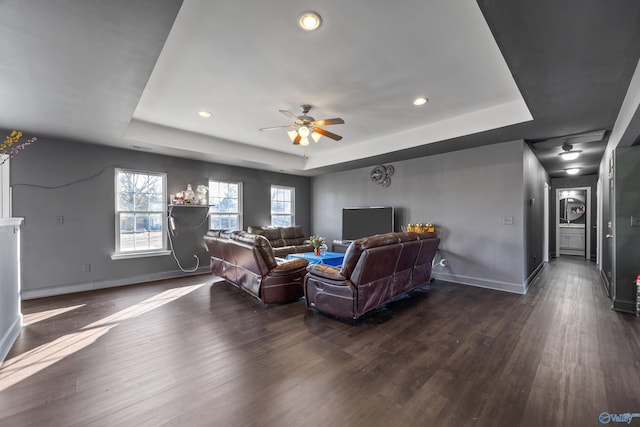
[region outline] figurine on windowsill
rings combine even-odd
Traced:
[[[206,205],[208,204],[207,195],[208,190],[207,186],[203,185],[198,185],[197,190],[196,188],[197,197],[196,195],[198,205]]]

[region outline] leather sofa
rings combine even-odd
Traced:
[[[311,265],[307,268],[308,272],[304,284],[306,306],[335,316],[355,319],[405,293],[428,283],[431,276],[432,264],[440,239],[433,233],[396,232],[359,239],[351,243],[346,251],[343,265],[338,268],[320,264]]]
[[[225,232],[217,231],[210,231],[203,237],[210,256],[210,266],[211,272],[266,304],[293,302],[304,296],[302,285],[308,263],[305,259],[277,262],[268,240],[263,236],[240,231]]]
[[[302,226],[297,225],[288,227],[256,226],[249,226],[247,230],[249,233],[263,236],[268,240],[271,245],[273,252],[276,257],[285,258],[288,254],[297,253],[312,252],[313,248],[308,238],[304,234]]]

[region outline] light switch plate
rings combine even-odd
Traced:
[[[635,216],[631,216],[631,227],[640,227],[640,215],[633,215]]]
[[[503,225],[513,225],[513,217],[511,216],[506,216],[502,218],[502,221]]]

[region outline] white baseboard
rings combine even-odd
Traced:
[[[544,261],[537,266],[534,270],[527,278],[524,284],[524,293],[525,295],[528,291],[530,285],[537,276],[540,271],[541,271],[545,264]]]
[[[23,319],[22,314],[18,314],[15,320],[11,326],[0,340],[0,366],[1,366],[15,341],[19,335],[22,329],[22,323]]]
[[[67,294],[116,287],[136,284],[153,281],[211,273],[209,266],[199,267],[197,271],[190,273],[185,273],[173,271],[156,273],[137,276],[114,280],[109,280],[53,287],[28,290],[23,289],[21,292],[21,299],[26,300]]]
[[[523,295],[526,294],[526,288],[524,284],[512,283],[496,281],[492,281],[468,276],[456,275],[439,272],[432,272],[432,276],[434,279],[457,283],[473,286],[497,290],[509,292]]]

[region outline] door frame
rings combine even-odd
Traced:
[[[556,193],[555,197],[556,203],[555,216],[556,256],[560,257],[560,226],[559,228],[560,220],[560,214],[559,210],[560,206],[560,195],[561,191],[579,190],[578,191],[586,190],[586,210],[585,233],[585,258],[590,260],[591,244],[591,187],[568,187],[566,188],[556,188]]]
[[[544,183],[543,200],[544,217],[543,236],[543,255],[542,253],[543,262],[548,263],[549,261],[549,231],[550,227],[549,200],[551,186],[546,182]]]

